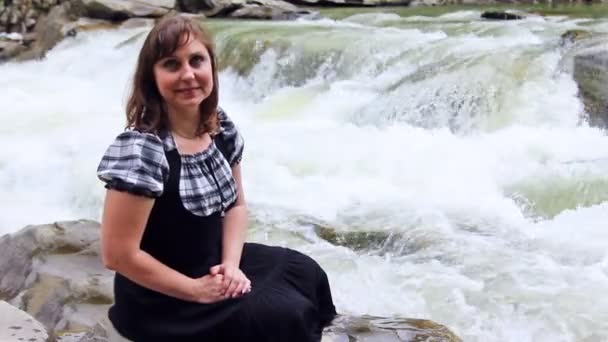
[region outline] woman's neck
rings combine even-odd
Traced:
[[[168,115],[170,126],[171,131],[177,135],[183,138],[188,139],[192,139],[197,138],[200,134],[199,130],[200,124],[200,116],[197,108],[191,111],[179,111],[168,109]]]

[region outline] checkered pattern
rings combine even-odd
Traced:
[[[168,179],[169,172],[169,166],[165,156],[162,143],[158,136],[152,134],[133,131],[125,131],[119,135],[106,151],[98,167],[98,178],[105,182],[107,187],[149,197],[158,197],[162,194],[164,182]]]
[[[180,197],[185,208],[194,214],[200,216],[207,216],[217,212],[224,212],[237,199],[237,190],[235,181],[232,175],[231,167],[241,162],[244,145],[243,141],[234,124],[223,111],[219,111],[220,131],[215,137],[208,149],[191,155],[182,155],[179,186]],[[106,152],[98,168],[98,177],[106,183],[106,187],[154,198],[161,196],[169,174],[169,166],[164,152],[177,149],[172,134],[161,134],[162,138],[157,135],[130,130],[120,134]]]
[[[241,162],[244,146],[244,141],[233,122],[222,109],[218,109],[218,115],[220,127],[220,133],[215,138],[216,140],[220,139],[227,159],[230,165],[233,166]]]

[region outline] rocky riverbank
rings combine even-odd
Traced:
[[[112,288],[112,273],[102,266],[99,254],[99,223],[92,221],[83,220],[26,227],[20,231],[0,237],[0,341],[11,341],[47,341],[48,336],[64,342],[88,342],[106,340],[108,332],[105,328],[107,310],[113,301]],[[447,328],[437,323],[422,319],[340,316],[324,334],[323,342],[354,341],[423,341],[456,342],[462,341]]]

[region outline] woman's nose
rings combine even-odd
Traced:
[[[194,79],[194,73],[191,67],[187,65],[183,68],[181,75],[181,79],[185,80],[189,80]]]

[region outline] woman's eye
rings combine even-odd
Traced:
[[[177,61],[173,60],[168,60],[163,63],[163,67],[169,70],[176,70],[179,68],[179,64]]]
[[[193,56],[190,60],[190,66],[194,68],[197,68],[201,66],[205,60],[206,59],[202,56],[198,55],[197,56]]]

